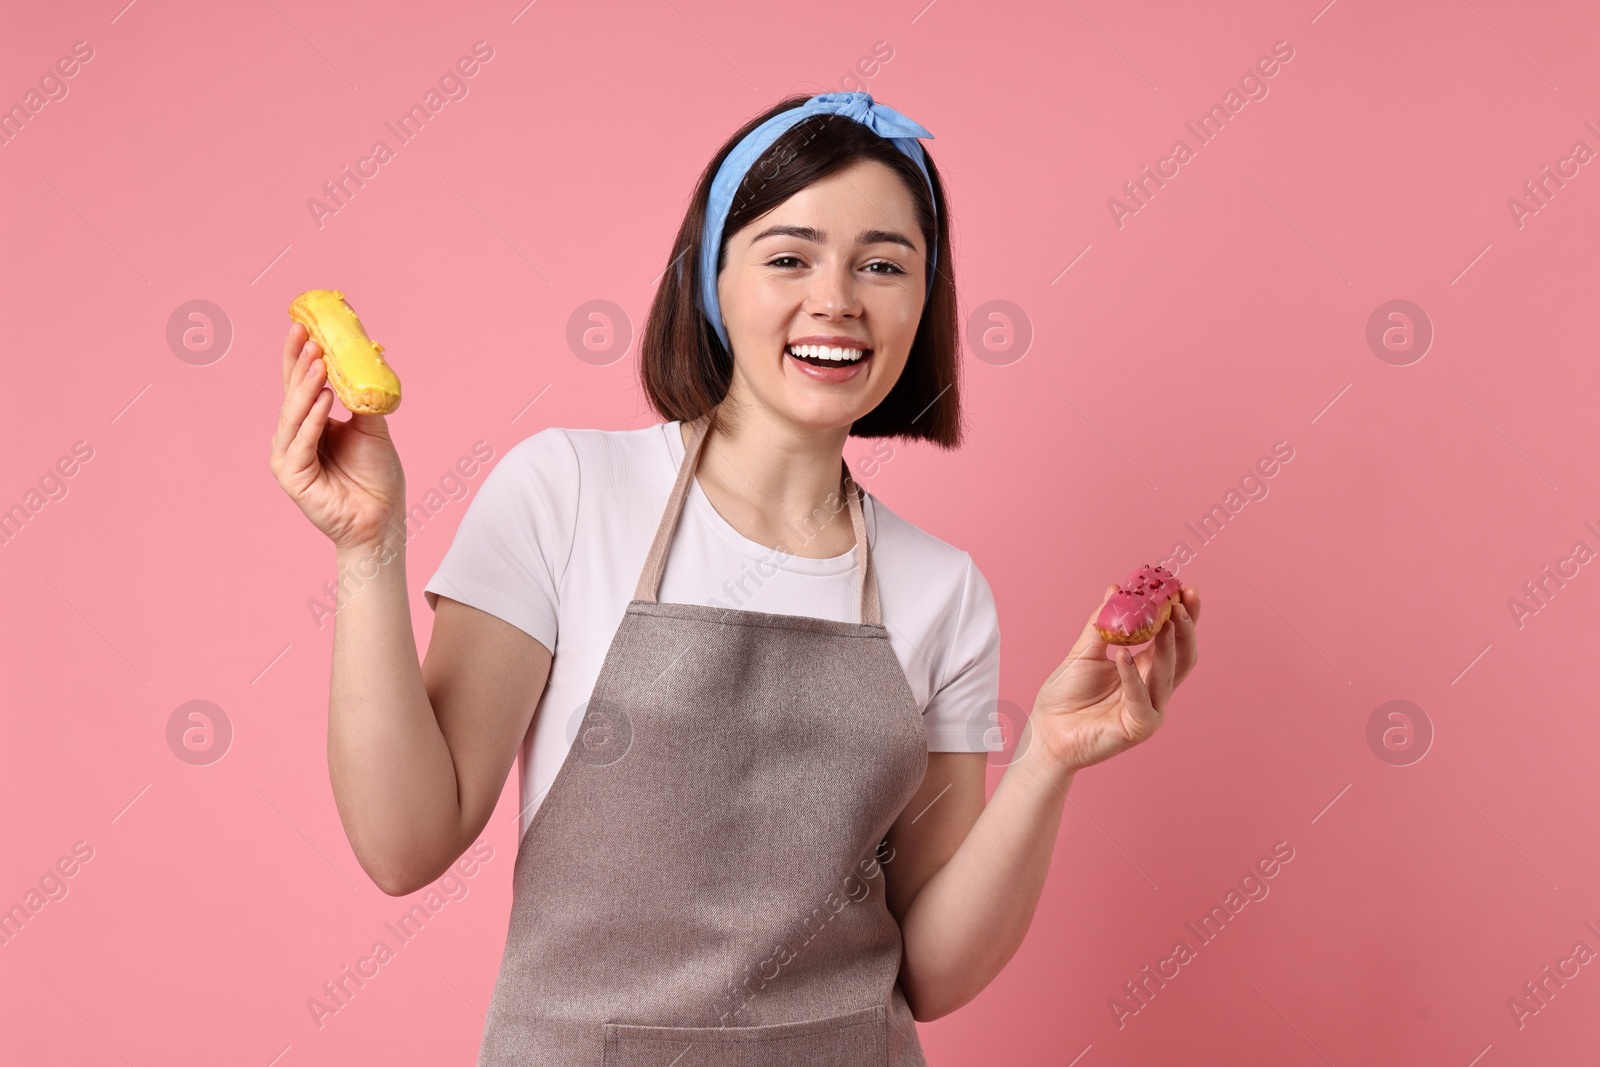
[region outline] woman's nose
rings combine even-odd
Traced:
[[[833,317],[859,311],[859,299],[856,279],[849,267],[825,267],[814,274],[807,303],[809,311]]]

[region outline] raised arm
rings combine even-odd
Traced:
[[[283,354],[284,402],[272,445],[270,468],[286,493],[335,545],[340,589],[354,588],[336,612],[328,722],[328,762],[333,793],[348,838],[363,869],[384,892],[401,896],[425,886],[445,871],[480,834],[495,806],[548,679],[552,651],[523,631],[468,605],[440,597],[426,663],[419,662],[406,587],[403,471],[384,416],[354,414],[346,422],[329,419],[333,399],[316,345],[298,323],[291,328]]]

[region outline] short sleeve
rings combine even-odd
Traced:
[[[923,713],[929,751],[997,751],[1003,746],[999,730],[995,729],[1000,680],[999,661],[1000,637],[997,610],[989,584],[968,554],[959,610],[952,643],[943,665],[944,681],[935,691]]]
[[[560,588],[573,543],[580,483],[577,455],[566,433],[553,426],[521,440],[494,466],[469,504],[451,544],[423,593],[431,610],[437,610],[437,596],[445,596],[481,610],[520,628],[554,651],[556,639]]]

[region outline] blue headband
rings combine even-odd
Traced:
[[[931,132],[885,104],[875,103],[869,93],[859,92],[829,92],[811,97],[805,104],[773,116],[746,136],[724,159],[711,185],[700,249],[700,307],[728,351],[732,351],[717,299],[717,263],[724,226],[733,197],[748,171],[781,135],[801,121],[818,114],[833,113],[857,121],[888,141],[917,164],[928,184],[932,198],[932,185],[917,138],[933,139]],[[927,279],[929,296],[937,260],[936,240],[929,253]]]

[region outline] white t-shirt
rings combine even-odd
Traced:
[[[630,430],[544,428],[515,445],[486,476],[423,595],[433,610],[440,595],[474,606],[525,631],[554,652],[549,681],[521,751],[521,831],[525,832],[572,744],[611,641],[633,594],[684,454],[679,421]],[[880,594],[882,622],[923,714],[930,751],[989,751],[1001,748],[997,720],[1000,633],[991,588],[968,554],[900,519],[868,491],[862,508]],[[695,479],[669,549],[658,600],[858,622],[854,550],[823,560],[787,554],[743,537],[716,511]],[[791,531],[783,546],[792,553],[803,541],[804,531]]]

